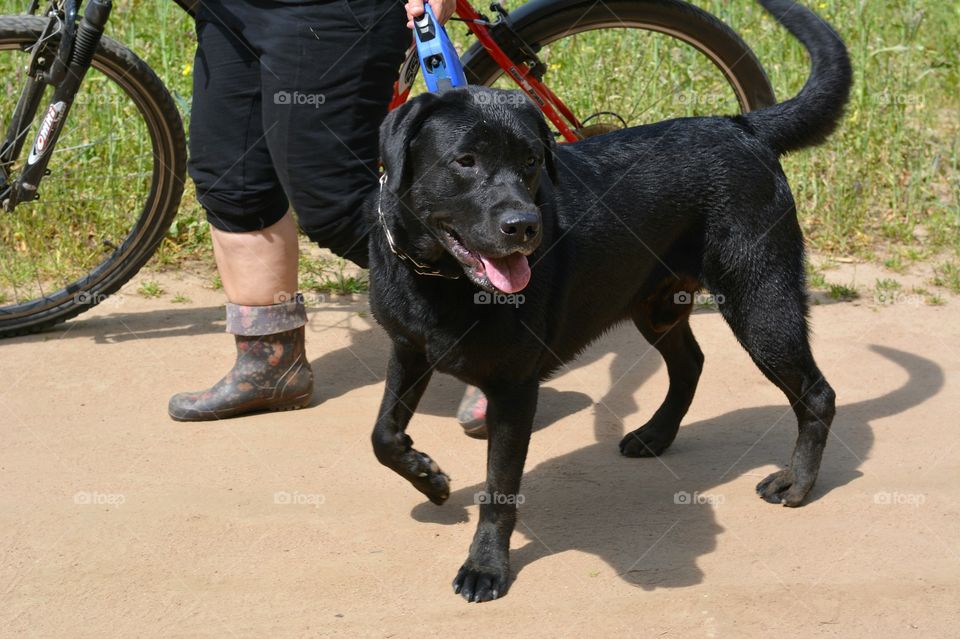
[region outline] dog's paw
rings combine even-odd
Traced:
[[[619,448],[622,455],[629,457],[650,457],[659,456],[670,446],[676,435],[676,428],[667,428],[652,421],[647,424],[627,434],[619,443]]]
[[[813,482],[799,482],[792,469],[785,469],[771,474],[759,483],[756,488],[758,495],[767,502],[792,507],[800,506],[812,487]]]
[[[416,489],[423,493],[434,504],[441,505],[447,500],[450,494],[450,477],[441,470],[436,462],[427,455],[411,448],[404,455],[403,464],[407,472],[407,476]]]
[[[476,562],[468,558],[458,572],[452,584],[455,593],[460,594],[467,602],[482,602],[494,600],[504,595],[508,587],[509,571],[508,561],[504,560],[489,564]]]

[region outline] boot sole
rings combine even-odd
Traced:
[[[466,424],[460,423],[465,435],[472,438],[484,440],[488,438],[488,431],[485,421],[478,424]]]
[[[312,393],[273,405],[251,406],[215,411],[200,411],[181,414],[168,413],[173,421],[184,422],[211,421],[227,419],[267,412],[281,412],[297,410],[308,406],[312,397]]]

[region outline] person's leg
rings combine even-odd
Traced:
[[[292,50],[279,48],[266,56],[263,74],[264,123],[274,163],[297,212],[301,227],[311,240],[364,267],[367,263],[367,223],[357,209],[377,183],[379,126],[385,116],[391,93],[405,51],[411,42],[411,32],[404,26],[405,16],[400,0],[351,0],[351,13],[345,13],[339,4],[293,9],[299,14],[285,37],[295,33],[300,48],[296,59],[282,59],[279,55]],[[479,389],[468,387],[457,416],[468,436],[486,438],[486,399]]]
[[[229,301],[235,304],[255,306],[271,305],[292,298],[298,287],[298,249],[297,226],[291,214],[287,213],[276,223],[262,230],[246,232],[226,232],[213,227],[211,231],[215,258],[225,293]]]
[[[368,224],[361,212],[362,203],[378,183],[378,134],[405,51],[411,42],[411,32],[406,28],[404,7],[400,0],[351,0],[347,3],[312,3],[286,6],[287,28],[264,35],[266,41],[277,44],[266,48],[261,71],[263,91],[263,124],[274,167],[297,214],[300,226],[309,238],[320,245],[366,268]]]
[[[205,209],[210,223],[215,257],[228,300],[235,304],[272,305],[278,292],[295,293],[297,283],[297,248],[296,225],[287,211],[289,205],[272,165],[261,121],[260,58],[254,47],[245,37],[250,10],[241,3],[231,7],[214,0],[202,7],[197,18],[198,46],[194,70],[194,101],[192,106],[190,172],[196,184],[198,199]]]
[[[297,228],[288,210],[288,202],[273,169],[261,122],[260,61],[254,47],[243,36],[249,22],[267,17],[250,15],[251,7],[243,3],[227,7],[215,0],[204,4],[197,21],[198,47],[195,64],[190,171],[211,226],[215,257],[227,297],[227,332],[236,335],[237,359],[232,369],[216,385],[203,391],[176,394],[169,402],[169,414],[176,420],[206,420],[223,418],[265,409],[276,410],[302,407],[309,402],[313,389],[313,376],[304,351],[305,308],[297,295]]]

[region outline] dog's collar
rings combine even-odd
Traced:
[[[382,210],[382,199],[383,191],[387,178],[387,174],[383,173],[379,179],[379,185],[378,206],[377,204],[379,222],[384,231],[387,242],[391,252],[401,260],[407,262],[416,273],[420,275],[444,277],[450,279],[459,279],[459,274],[454,276],[443,273],[434,267],[421,263],[403,251],[397,248],[391,232],[386,222],[384,214]]]

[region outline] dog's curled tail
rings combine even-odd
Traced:
[[[821,143],[833,132],[843,114],[852,82],[852,72],[846,47],[836,32],[811,10],[790,0],[758,0],[762,6],[803,44],[811,57],[811,73],[803,88],[795,97],[770,107],[746,114],[744,118],[753,129],[758,137],[782,154]]]

